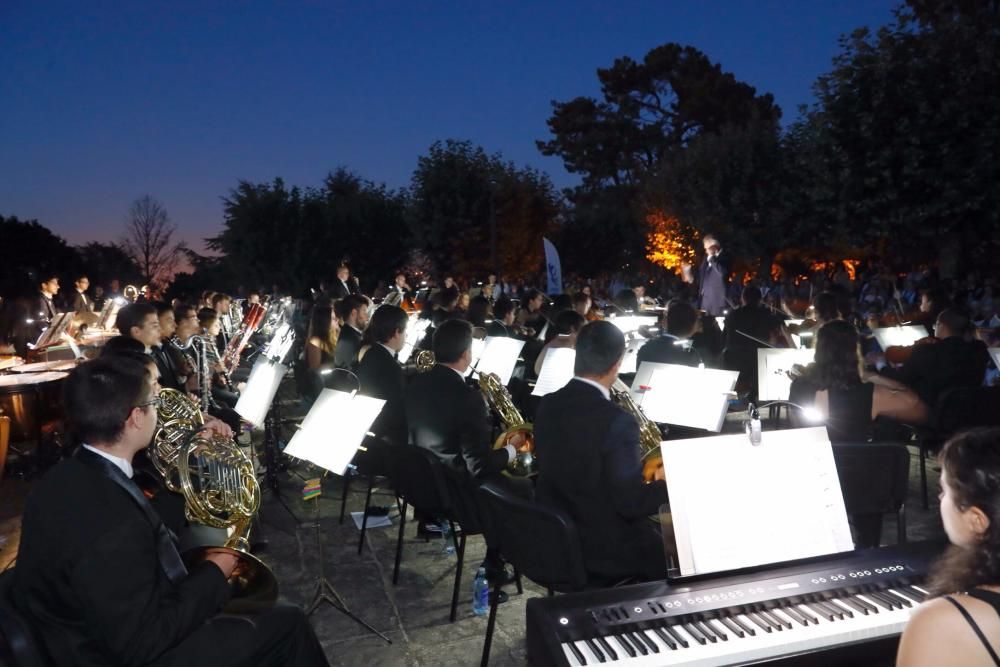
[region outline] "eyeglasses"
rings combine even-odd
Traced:
[[[148,406],[154,406],[158,410],[163,404],[163,400],[160,396],[156,396],[148,401],[138,404],[133,407],[138,408],[144,408]]]

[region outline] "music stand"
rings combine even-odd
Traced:
[[[794,365],[807,365],[813,361],[816,351],[812,349],[793,349],[785,348],[779,349],[757,348],[758,376],[758,401],[788,400],[792,381],[788,374],[792,369]]]
[[[637,353],[650,339],[638,337],[627,342],[625,351],[621,365],[619,369],[619,375],[635,373],[637,370]]]
[[[721,431],[739,372],[659,363],[646,361],[640,365],[632,384],[631,393],[633,400],[652,421],[673,425],[692,427],[715,432]]]
[[[546,352],[539,375],[532,393],[533,396],[544,396],[560,389],[567,385],[574,375],[575,349],[571,348],[550,348]]]
[[[516,366],[518,358],[525,344],[524,340],[500,336],[502,337],[486,337],[485,346],[475,367],[480,374],[493,373],[500,379],[501,384],[507,385],[510,381]]]
[[[48,327],[43,330],[34,344],[28,343],[30,349],[37,350],[55,344],[55,342],[61,339],[61,335],[66,331],[72,321],[73,313],[69,312],[55,314]]]
[[[372,424],[384,406],[385,401],[357,394],[324,388],[286,448],[288,454],[311,462],[321,468],[339,475],[344,475],[354,455],[358,451]],[[320,566],[313,599],[306,612],[309,616],[324,603],[329,604],[387,642],[392,643],[390,639],[352,612],[326,577],[318,498],[315,500],[315,524]]]
[[[926,328],[921,325],[906,325],[893,327],[875,328],[872,332],[883,352],[891,346],[909,346],[915,343],[915,342],[928,336]]]
[[[416,315],[411,315],[406,330],[404,337],[404,344],[398,355],[398,360],[400,364],[406,364],[413,352],[416,346],[420,344],[431,324],[431,320],[427,319],[419,319]]]

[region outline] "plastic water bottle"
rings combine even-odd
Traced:
[[[446,521],[442,521],[440,525],[443,543],[442,553],[448,555],[454,555],[455,551],[454,541],[452,535],[450,523]]]
[[[473,591],[473,612],[477,615],[486,615],[489,611],[489,583],[486,576],[486,571],[484,567],[480,567],[477,572],[474,582]]]

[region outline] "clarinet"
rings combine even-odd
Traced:
[[[208,361],[207,351],[207,343],[201,335],[192,335],[186,344],[180,342],[175,335],[170,342],[180,351],[186,353],[190,350],[194,354],[197,370],[192,363],[189,370],[193,373],[198,372],[199,388],[201,393],[199,406],[203,413],[207,414],[208,409],[215,406],[211,393],[211,372]]]

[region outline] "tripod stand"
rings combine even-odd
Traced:
[[[325,572],[325,562],[320,520],[319,497],[313,499],[315,510],[315,524],[317,547],[320,565],[313,599],[306,611],[306,616],[311,616],[323,603],[327,603],[365,628],[371,633],[391,644],[393,642],[389,638],[352,612],[339,594],[326,577]]]

